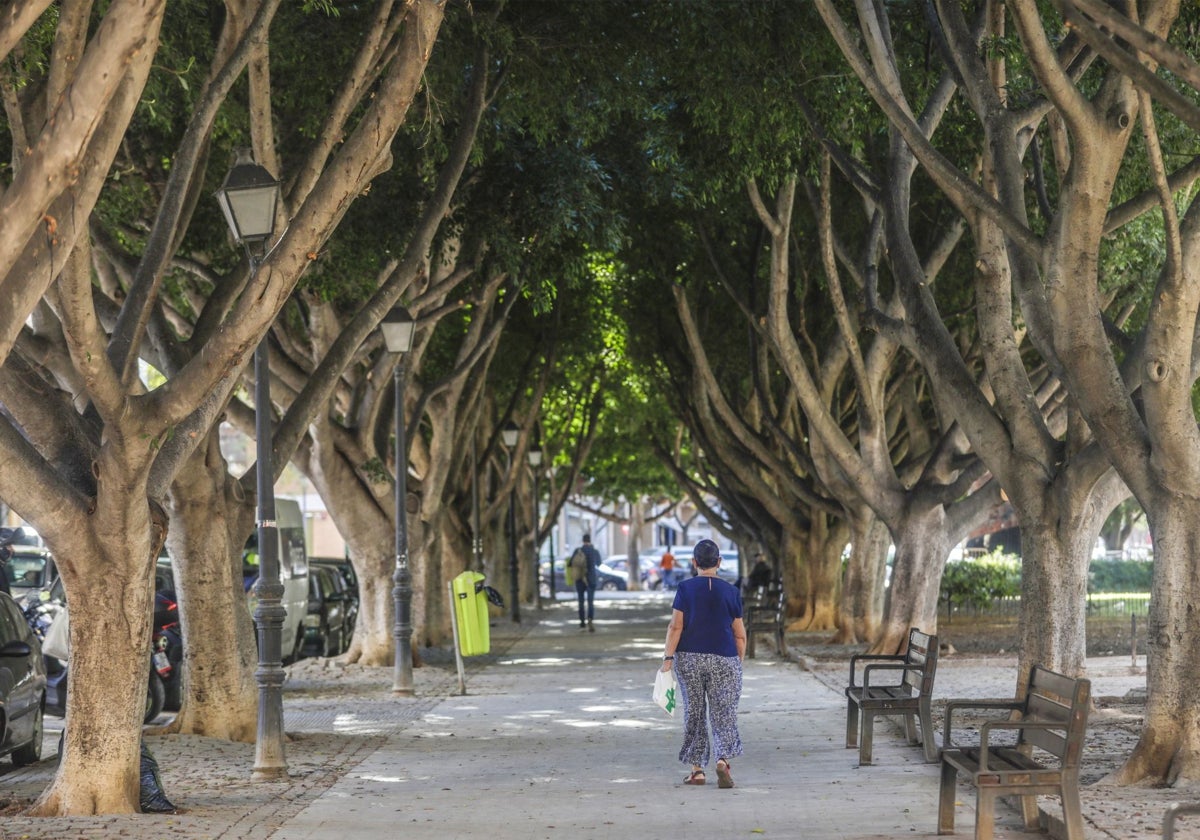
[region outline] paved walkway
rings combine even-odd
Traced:
[[[740,723],[747,754],[734,763],[735,789],[684,786],[685,767],[678,762],[681,718],[668,718],[650,702],[650,690],[662,648],[669,604],[664,595],[643,594],[597,601],[597,633],[580,632],[565,601],[548,608],[538,623],[518,627],[499,621],[494,655],[468,660],[467,694],[459,697],[453,668],[436,663],[416,671],[418,697],[402,701],[390,697],[390,669],[343,668],[332,662],[309,661],[293,668],[285,696],[285,726],[296,738],[287,748],[291,780],[265,784],[248,782],[254,747],[193,737],[149,739],[162,764],[166,791],[188,814],[168,817],[139,816],[61,820],[3,817],[0,838],[269,838],[273,840],[372,840],[376,838],[526,840],[565,838],[663,840],[682,836],[864,840],[935,837],[938,770],[885,723],[878,724],[873,767],[858,767],[856,751],[844,749],[843,664],[797,663],[766,655],[747,662]],[[1126,803],[1106,810],[1085,805],[1089,838],[1156,838],[1166,797],[1124,790],[1105,799]],[[950,657],[939,670],[939,696],[963,696],[953,689],[967,685],[1011,694],[1013,679],[1003,662],[955,662]],[[34,796],[53,774],[51,761],[0,776],[0,808],[5,795]],[[1096,695],[1120,694],[1145,681],[1126,665],[1096,680]],[[963,785],[956,814],[959,836],[971,836],[973,791]],[[1028,838],[1014,812],[1000,810],[996,840]]]

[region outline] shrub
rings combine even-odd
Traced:
[[[1151,588],[1153,565],[1152,561],[1129,560],[1110,558],[1092,560],[1089,568],[1088,591],[1093,593],[1114,592],[1149,592]]]
[[[946,601],[950,612],[956,607],[970,606],[982,609],[997,599],[1017,597],[1020,593],[1020,559],[1014,556],[997,552],[978,558],[966,558],[948,563],[942,575],[940,597]]]

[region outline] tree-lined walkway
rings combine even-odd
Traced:
[[[597,633],[580,633],[573,619],[573,606],[563,602],[548,611],[546,618],[493,665],[470,677],[467,696],[447,699],[395,736],[272,836],[276,840],[308,840],[386,837],[427,838],[666,838],[671,836],[813,838],[934,837],[937,767],[921,763],[921,754],[882,730],[876,744],[876,767],[857,769],[857,752],[844,749],[844,700],[798,666],[769,656],[747,662],[740,721],[747,754],[734,762],[735,790],[718,790],[714,773],[707,788],[684,787],[685,768],[677,762],[682,718],[669,719],[650,703],[651,686],[662,648],[669,605],[666,596],[645,594],[597,602]],[[965,826],[972,818],[968,807],[959,815]]]

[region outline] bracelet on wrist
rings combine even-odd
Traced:
[[[663,657],[664,661],[669,661],[674,660],[675,657],[672,655],[667,655]]]

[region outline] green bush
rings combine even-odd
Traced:
[[[1116,559],[1098,559],[1092,561],[1089,568],[1088,591],[1093,593],[1116,592],[1149,592],[1151,588],[1153,565],[1152,561]]]
[[[967,558],[950,562],[946,566],[942,576],[940,597],[947,602],[949,610],[966,606],[984,608],[997,599],[1017,597],[1020,593],[1021,570],[1019,558],[997,551],[992,554],[977,558]]]

